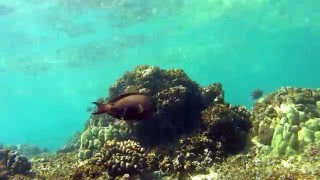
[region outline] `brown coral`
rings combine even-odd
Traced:
[[[202,127],[204,133],[214,141],[218,141],[222,143],[224,150],[229,153],[237,153],[243,150],[247,146],[249,132],[252,125],[250,119],[250,114],[243,106],[234,107],[228,104],[215,104],[205,109],[202,113],[202,118],[204,123]]]
[[[164,172],[173,178],[173,177],[185,179],[192,174],[204,173],[208,172],[209,168],[214,164],[212,163],[217,163],[223,161],[226,156],[222,149],[220,142],[214,141],[202,133],[199,133],[191,137],[187,137],[182,139],[176,144],[174,146],[171,151],[174,151],[171,153],[167,153],[165,158],[160,162],[159,167],[162,172]]]
[[[104,177],[108,176],[113,178],[120,177],[126,174],[132,176],[139,175],[148,171],[152,165],[147,163],[152,161],[148,158],[148,154],[145,148],[143,148],[140,144],[136,142],[131,140],[118,142],[111,140],[112,141],[107,141],[101,151],[92,158],[88,160],[81,166],[72,174],[72,179],[95,178],[100,177]],[[108,174],[104,174],[105,171]]]

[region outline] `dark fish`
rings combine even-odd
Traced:
[[[14,12],[14,8],[13,8],[3,5],[0,4],[0,16],[3,16],[8,15]]]
[[[118,119],[127,120],[142,120],[149,119],[153,113],[156,109],[153,103],[152,102],[151,96],[141,93],[126,93],[117,97],[105,104],[97,102],[92,102],[98,106],[97,111],[92,113],[94,115],[106,113]]]
[[[251,93],[251,95],[252,99],[256,99],[260,98],[263,94],[263,91],[261,89],[257,89],[255,90]]]

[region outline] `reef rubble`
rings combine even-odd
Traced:
[[[251,111],[244,107],[231,105],[225,101],[222,84],[217,83],[207,86],[201,86],[189,78],[182,69],[173,69],[165,70],[155,66],[138,66],[132,71],[127,72],[111,86],[105,97],[100,98],[100,102],[105,102],[125,92],[143,92],[151,94],[158,110],[150,121],[138,122],[140,121],[127,122],[116,119],[106,114],[91,116],[85,125],[83,132],[79,133],[63,148],[54,155],[38,156],[31,158],[32,170],[38,179],[154,179],[286,179],[313,179],[320,176],[320,171],[315,167],[320,167],[320,140],[319,136],[320,128],[320,90],[314,89],[284,87],[273,93],[267,94],[256,102]]]

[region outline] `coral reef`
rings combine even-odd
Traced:
[[[70,153],[49,154],[38,156],[37,156],[31,159],[30,160],[32,164],[32,170],[35,174],[35,178],[38,179],[47,179],[51,180],[58,179],[70,179],[70,175],[79,165],[77,152],[74,152]]]
[[[300,153],[307,149],[310,144],[314,143],[320,146],[320,114],[319,110],[320,98],[320,92],[316,90],[301,88],[283,87],[278,91],[267,96],[255,104],[252,113],[252,117],[254,124],[253,134],[258,141],[266,146],[265,147],[266,152],[271,151],[276,155],[282,155],[289,156]]]
[[[166,70],[151,66],[139,66],[132,71],[128,72],[113,85],[109,88],[109,95],[105,98],[100,98],[98,102],[105,102],[125,92],[144,92],[152,95],[153,101],[157,106],[157,110],[151,120],[129,122],[116,119],[106,114],[91,116],[85,125],[84,132],[75,134],[64,148],[51,155],[45,154],[36,156],[31,159],[33,165],[32,171],[37,179],[186,179],[315,179],[320,176],[319,168],[320,164],[320,90],[285,87],[260,99],[255,103],[251,112],[242,106],[233,106],[224,101],[224,92],[220,83],[216,83],[205,87],[200,86],[189,78],[183,71],[178,69]],[[18,166],[9,165],[8,150],[0,150],[0,168],[4,168],[7,176],[13,176]],[[21,161],[28,165],[28,161]]]
[[[109,140],[123,140],[129,137],[130,130],[126,124],[125,123],[118,120],[113,119],[109,122],[108,126],[88,126],[88,128],[81,134],[80,141],[79,158],[83,160],[92,157],[95,153],[100,151],[105,142]],[[95,120],[91,119],[89,120],[92,122]],[[110,119],[111,117],[110,116],[106,119]]]
[[[203,108],[201,112],[199,127],[189,134],[183,134],[173,142],[150,146],[140,142],[132,132],[127,134],[133,135],[131,140],[125,140],[128,136],[121,140],[110,139],[102,141],[101,147],[97,153],[77,166],[69,178],[76,179],[188,179],[194,178],[211,179],[238,179],[248,178],[277,179],[314,179],[320,176],[318,168],[320,147],[317,138],[317,134],[319,125],[317,120],[319,109],[318,91],[305,89],[292,88],[282,88],[278,91],[269,95],[255,103],[254,107],[251,113],[242,106],[233,106],[225,102],[221,84],[215,84],[210,86],[199,88],[202,99]],[[290,124],[299,121],[299,128],[297,142],[299,149],[299,156],[292,153],[290,157],[284,159],[276,149],[276,145],[272,147],[272,142],[277,140],[280,136],[270,127],[277,127],[283,117],[287,117],[286,123]],[[94,125],[101,124],[102,118],[97,121],[91,120],[88,127],[83,135],[91,137],[88,143],[99,136],[100,129],[96,129]],[[114,120],[111,120],[106,127],[117,131],[119,127],[127,127],[127,132],[136,127],[125,124],[117,123],[118,127],[114,127]],[[307,128],[314,133],[310,141],[306,141],[303,128]],[[295,113],[304,118],[302,123],[297,119],[293,119],[291,113]],[[262,132],[261,123],[269,123],[265,130],[270,132]],[[302,94],[306,91],[311,92],[310,97],[306,98]],[[248,146],[248,140],[252,137],[251,146]],[[285,89],[290,89],[291,93],[284,93]],[[272,154],[265,153],[268,147]],[[282,134],[282,141],[286,140]],[[291,137],[295,137],[292,132]]]
[[[83,164],[72,174],[72,179],[121,178],[124,176],[138,178],[152,177],[156,176],[155,172],[161,172],[164,177],[166,175],[172,178],[184,178],[189,176],[189,174],[200,173],[204,173],[208,171],[209,167],[214,163],[220,162],[227,156],[221,148],[221,144],[218,142],[210,140],[205,136],[201,134],[193,137],[184,138],[169,147],[160,147],[148,149],[143,147],[137,142],[130,140],[117,142],[113,140],[107,141],[99,153],[95,154],[92,158],[85,160]]]
[[[33,175],[30,171],[31,169],[31,164],[25,156],[19,155],[16,151],[5,149],[0,149],[0,179],[10,179],[15,178],[17,179],[22,178],[27,179],[31,179]]]
[[[95,154],[95,156],[88,160],[73,173],[72,179],[83,179],[84,177],[92,179],[103,176],[104,178],[110,177],[114,178],[120,176],[122,176],[126,174],[132,176],[140,175],[147,171],[152,165],[148,163],[148,155],[145,148],[144,148],[138,143],[130,140],[126,141],[117,142],[114,140],[108,140],[104,145],[104,146],[99,153]]]
[[[249,139],[249,131],[252,126],[250,119],[250,113],[242,106],[234,107],[228,104],[222,103],[218,104],[215,104],[206,109],[202,113],[202,118],[204,121],[203,128],[206,135],[212,139],[221,143],[225,152],[233,154],[242,151],[246,146]]]
[[[318,179],[320,176],[320,160],[319,156],[320,152],[320,147],[314,147],[308,151],[303,152],[298,156],[292,156],[287,159],[270,155],[265,155],[262,151],[261,146],[252,146],[248,152],[244,154],[240,154],[230,157],[220,164],[214,164],[210,169],[210,173],[193,176],[192,179],[208,179],[215,180],[226,179],[230,180],[247,179],[273,179],[271,180],[280,179],[292,180],[307,179]]]
[[[149,66],[139,66],[133,72],[128,72],[109,89],[109,97],[103,100],[111,99],[125,92],[135,91],[152,94],[158,110],[153,119],[142,123],[136,122],[131,123],[117,120],[107,115],[96,116],[91,118],[81,136],[81,147],[79,151],[79,158],[85,162],[73,175],[73,179],[100,178],[112,177],[118,178],[124,175],[129,176],[139,176],[146,175],[146,172],[159,172],[172,178],[186,178],[191,174],[208,172],[209,167],[214,163],[222,162],[230,153],[236,153],[241,151],[247,146],[248,132],[251,127],[250,114],[243,106],[234,107],[224,102],[224,94],[221,84],[217,83],[206,87],[201,87],[193,81],[181,70],[163,70],[157,67]],[[135,147],[145,150],[141,157]],[[127,151],[134,153],[129,155]],[[136,159],[140,159],[138,165]]]
[[[121,140],[135,139],[144,145],[153,146],[175,141],[181,135],[191,133],[201,126],[201,112],[208,104],[216,98],[209,95],[217,95],[217,98],[222,92],[222,88],[214,86],[222,86],[219,84],[213,85],[210,90],[205,88],[200,88],[198,84],[191,80],[181,69],[164,70],[154,66],[139,66],[132,71],[128,72],[113,85],[109,89],[109,97],[101,100],[104,101],[114,98],[123,93],[128,92],[143,92],[152,95],[153,100],[157,107],[157,111],[151,120],[141,123],[137,122],[127,123],[121,122],[107,115],[93,116],[86,125],[86,130],[82,135],[81,139],[82,141],[79,156],[83,159],[91,157],[105,141],[114,139]],[[99,147],[94,147],[95,143]],[[102,137],[104,132],[104,140]],[[98,135],[101,135],[99,139]]]
[[[176,178],[185,179],[192,174],[207,173],[210,167],[215,163],[219,163],[223,161],[228,155],[223,151],[221,143],[213,140],[208,137],[202,133],[179,140],[179,142],[168,148],[164,151],[158,151],[157,157],[157,161],[159,161],[159,168],[163,175],[171,178],[169,179]]]

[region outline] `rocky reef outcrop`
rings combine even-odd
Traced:
[[[192,80],[180,69],[165,70],[152,66],[140,66],[132,71],[127,73],[109,88],[109,97],[101,99],[102,102],[106,101],[126,92],[142,92],[151,94],[158,109],[153,119],[142,122],[130,122],[120,121],[108,115],[92,116],[86,125],[86,129],[81,136],[81,146],[79,150],[79,158],[85,160],[83,165],[71,176],[75,179],[80,178],[96,178],[96,176],[110,176],[114,178],[127,175],[132,176],[141,176],[159,171],[164,175],[179,177],[186,177],[188,174],[206,172],[211,165],[222,161],[230,154],[242,151],[247,146],[248,135],[251,125],[249,112],[242,106],[232,106],[224,101],[224,94],[221,83],[216,83],[206,87],[202,87]],[[143,152],[135,151],[136,147],[143,148]],[[134,153],[129,155],[127,151]]]
[[[31,168],[31,164],[28,159],[24,156],[20,155],[16,151],[0,148],[0,179],[14,179],[12,178],[19,179],[30,179],[34,175],[30,172]]]
[[[229,156],[226,160],[219,164],[214,164],[211,168],[211,172],[205,175],[199,175],[193,178],[216,179],[294,179],[318,179],[320,176],[320,148],[319,135],[320,89],[314,89],[290,87],[283,87],[271,93],[260,99],[254,104],[251,113],[251,119],[253,126],[250,135],[251,143],[247,152]]]
[[[105,102],[125,92],[143,92],[151,94],[158,110],[150,121],[139,121],[129,122],[116,119],[106,114],[91,116],[85,125],[84,131],[79,134],[54,156],[32,158],[33,170],[39,178],[84,179],[189,179],[193,178],[212,179],[313,179],[320,176],[319,168],[320,164],[319,120],[320,116],[320,90],[302,88],[284,87],[259,99],[254,105],[251,111],[242,106],[234,106],[224,101],[224,92],[220,83],[216,83],[204,87],[191,80],[181,69],[164,70],[153,66],[139,66],[132,71],[128,72],[109,88],[109,92],[105,97],[99,98],[99,102]]]

